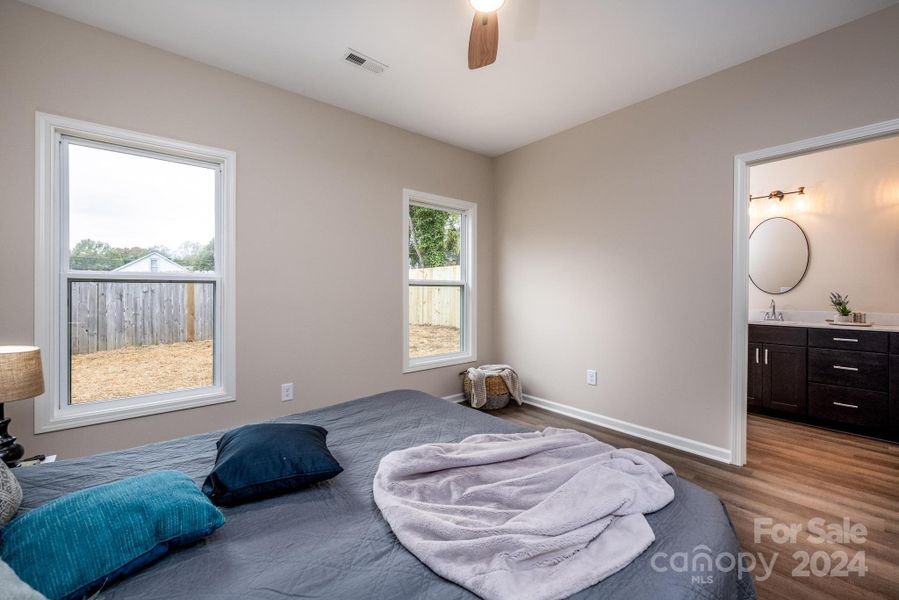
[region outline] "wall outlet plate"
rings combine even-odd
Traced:
[[[590,369],[586,371],[586,383],[593,386],[597,385],[597,370]]]
[[[281,401],[290,401],[294,399],[293,383],[287,383],[281,385]]]

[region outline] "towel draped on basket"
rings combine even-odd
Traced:
[[[472,391],[470,401],[472,407],[477,408],[484,407],[487,402],[486,380],[488,376],[499,376],[505,384],[509,392],[510,397],[520,405],[523,403],[522,396],[522,390],[518,374],[509,365],[498,364],[494,365],[485,365],[475,368],[469,368],[466,373],[471,383]]]

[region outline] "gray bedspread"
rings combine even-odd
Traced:
[[[328,429],[328,445],[345,470],[335,478],[294,494],[223,510],[227,523],[202,543],[178,551],[104,591],[103,599],[269,599],[300,598],[401,600],[411,599],[476,599],[469,591],[437,576],[400,545],[374,503],[371,486],[381,458],[388,452],[430,442],[455,442],[477,433],[513,433],[527,430],[512,423],[415,391],[403,389],[279,419],[283,422],[315,423]],[[716,496],[675,476],[667,476],[676,496],[666,508],[646,516],[657,538],[651,547],[623,570],[572,597],[579,600],[728,599],[748,600],[755,597],[750,577],[731,572],[672,571],[667,560],[656,558],[654,570],[651,561],[656,552],[692,554],[695,548],[705,546],[713,557],[720,553],[738,554],[739,548],[725,510]],[[201,483],[214,463],[215,445],[221,431],[124,450],[16,470],[24,495],[23,510],[29,510],[66,493],[152,470],[178,469]]]

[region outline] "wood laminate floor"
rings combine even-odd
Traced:
[[[494,415],[538,430],[548,426],[580,430],[617,447],[632,447],[652,452],[673,467],[678,475],[719,495],[726,505],[744,551],[763,554],[769,562],[775,552],[779,553],[772,575],[765,581],[755,581],[761,600],[847,599],[899,599],[899,445],[751,414],[748,420],[748,464],[741,468],[721,464],[531,406],[526,405],[494,411]],[[792,555],[799,550],[812,553],[823,550],[828,553],[843,551],[850,557],[860,550],[864,552],[867,572],[863,577],[851,572],[848,577],[794,577],[792,571],[801,564]],[[865,543],[812,544],[807,527],[808,520],[819,517],[828,523],[841,523],[845,517],[868,528]],[[795,543],[776,544],[766,535],[756,544],[754,526],[756,518],[771,518],[777,523],[804,525]],[[823,556],[818,563],[819,570],[826,565]]]

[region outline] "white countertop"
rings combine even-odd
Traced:
[[[748,324],[753,325],[782,326],[791,327],[820,328],[834,330],[867,331],[895,332],[899,333],[899,325],[880,325],[876,323],[870,326],[864,327],[849,325],[834,325],[825,321],[776,321],[750,320]]]

